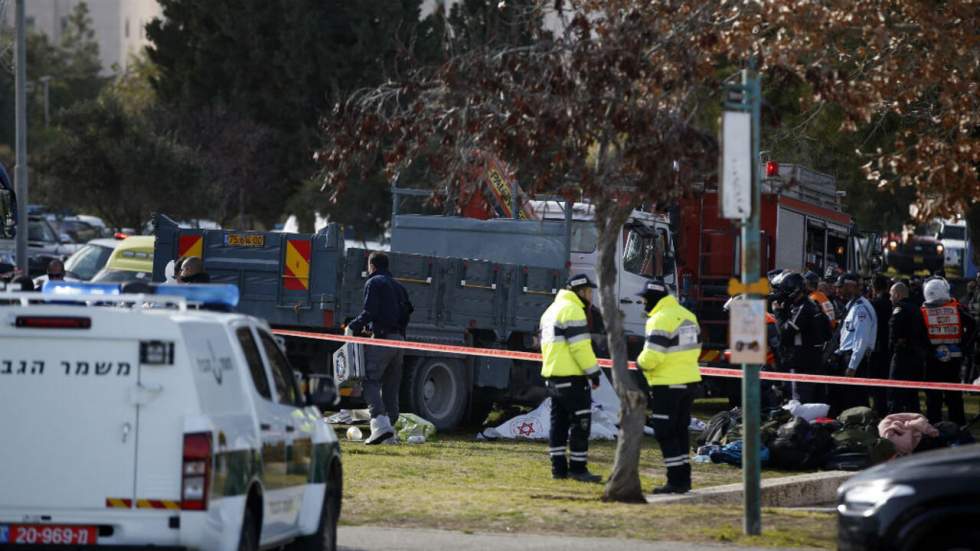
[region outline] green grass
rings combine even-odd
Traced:
[[[834,514],[785,509],[763,509],[763,536],[746,538],[741,531],[741,507],[674,505],[626,505],[600,502],[603,486],[551,480],[545,443],[501,441],[480,443],[472,439],[478,428],[462,434],[440,435],[423,445],[367,447],[357,443],[344,443],[345,489],[342,523],[350,525],[371,525],[447,529],[468,532],[510,532],[724,543],[761,546],[833,548],[836,540],[836,524]],[[741,470],[727,465],[694,464],[693,485],[698,488],[741,482]],[[642,485],[647,490],[664,482],[662,458],[654,438],[645,438],[640,467]],[[593,442],[590,451],[590,469],[605,476],[611,471],[615,447],[614,442]],[[705,421],[715,413],[728,409],[727,399],[704,399],[696,401],[692,414]],[[975,415],[980,407],[980,398],[975,394],[966,396],[967,416]],[[763,478],[795,474],[763,470]],[[980,439],[980,423],[972,429]]]
[[[473,434],[440,436],[422,445],[367,447],[357,443],[343,444],[345,484],[342,522],[349,525],[372,525],[448,529],[470,532],[512,532],[704,542],[730,542],[755,545],[833,547],[836,535],[835,518],[830,514],[774,509],[764,511],[764,535],[751,538],[742,535],[740,507],[673,505],[627,505],[600,502],[603,486],[551,480],[545,443],[499,441],[482,443],[471,439]],[[693,483],[696,488],[740,482],[741,470],[728,465],[694,465]],[[664,482],[662,459],[654,438],[645,438],[640,467],[643,486],[647,490]],[[590,469],[600,474],[609,475],[616,446],[611,442],[593,442],[590,451]],[[764,471],[763,477],[781,476],[788,473]]]

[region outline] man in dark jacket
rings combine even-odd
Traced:
[[[363,311],[347,326],[346,335],[358,335],[367,328],[375,339],[403,340],[412,308],[405,288],[393,278],[389,270],[389,259],[384,253],[374,252],[369,256],[368,265],[369,277],[365,285]],[[365,377],[363,383],[363,396],[369,407],[371,433],[364,443],[371,445],[383,443],[395,437],[392,422],[397,422],[399,414],[399,393],[402,375],[403,351],[399,348],[365,346]]]
[[[891,357],[888,346],[889,322],[894,307],[891,301],[889,293],[889,279],[882,275],[877,275],[873,280],[872,286],[874,291],[874,296],[871,302],[877,318],[877,326],[876,345],[871,357],[871,369],[870,378],[887,379],[889,375],[889,369]],[[872,387],[871,394],[875,411],[883,418],[888,415],[887,392],[886,387]]]
[[[809,298],[803,276],[794,272],[783,274],[777,281],[777,298],[773,305],[779,331],[782,364],[792,371],[807,374],[825,374],[823,359],[823,350],[830,337],[830,321],[813,300]],[[814,383],[799,383],[795,385],[799,400],[804,403],[825,402],[825,386]]]
[[[894,306],[889,319],[888,326],[889,330],[888,349],[890,356],[890,365],[889,378],[893,380],[910,381],[923,381],[925,354],[929,345],[920,309],[909,296],[909,288],[903,283],[899,282],[891,286],[890,299]],[[918,391],[913,389],[888,388],[889,413],[911,412],[920,413],[920,407]]]

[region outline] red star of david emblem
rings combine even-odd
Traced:
[[[533,423],[527,422],[523,422],[518,428],[519,436],[529,437],[535,432],[534,429]]]

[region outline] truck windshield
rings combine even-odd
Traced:
[[[30,220],[28,227],[28,237],[29,241],[50,243],[53,242],[57,244],[58,240],[53,231],[47,223],[41,220]]]
[[[965,227],[961,226],[944,226],[942,230],[940,235],[940,239],[959,240],[965,240],[966,236]]]
[[[631,273],[647,277],[664,277],[665,273],[669,274],[673,272],[672,259],[667,248],[669,242],[665,230],[652,231],[646,228],[638,229],[628,229],[625,239],[623,262],[623,269]]]
[[[572,224],[571,247],[572,252],[581,253],[591,253],[595,251],[597,246],[597,229],[593,222],[587,221],[577,221]]]
[[[93,278],[97,272],[103,268],[113,249],[97,245],[88,244],[69,258],[65,263],[65,270],[75,277],[82,280],[87,281]]]

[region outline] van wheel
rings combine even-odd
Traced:
[[[248,504],[245,509],[244,517],[241,532],[240,541],[238,547],[238,551],[258,551],[259,547],[259,530],[258,519],[252,506]]]
[[[458,360],[447,358],[430,358],[408,372],[407,383],[410,410],[434,424],[438,431],[450,430],[457,427],[465,414],[469,396],[469,389],[463,363]]]
[[[331,469],[326,488],[324,502],[321,510],[320,521],[317,531],[312,535],[298,538],[287,547],[287,551],[337,551],[337,527],[340,514],[342,498],[342,477],[340,463],[335,461]]]

